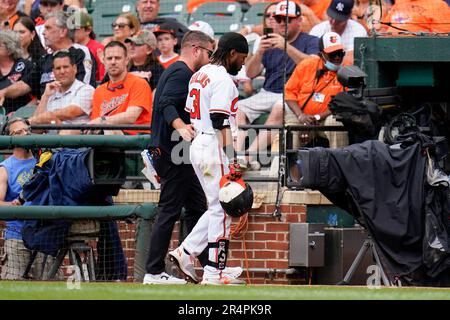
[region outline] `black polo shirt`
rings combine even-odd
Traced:
[[[0,90],[5,88],[21,80],[25,75],[30,73],[33,65],[30,61],[19,58],[15,62],[9,73],[5,75],[0,74]],[[32,100],[30,94],[26,94],[26,95],[18,97],[14,99],[6,98],[3,104],[7,114],[11,112],[15,111],[19,108],[27,104]]]
[[[25,74],[22,79],[32,90],[32,94],[40,98],[45,90],[46,84],[55,80],[53,72],[53,54],[46,54],[41,57],[41,59],[34,64],[32,72]],[[74,57],[77,67],[77,71],[76,78],[81,81],[94,87],[96,86],[95,77],[95,69],[92,58],[87,47],[85,50],[82,45],[75,44],[68,49],[70,54]]]
[[[177,141],[171,141],[172,134],[175,129],[170,124],[177,118],[181,118],[186,124],[190,123],[190,114],[184,110],[188,93],[189,82],[194,72],[182,61],[177,61],[171,65],[163,72],[159,81],[154,95],[153,110],[151,126],[151,141],[150,146],[159,148],[170,155],[173,147],[183,140],[181,138]]]

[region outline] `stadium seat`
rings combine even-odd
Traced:
[[[188,20],[188,16],[187,7],[186,5],[187,1],[185,0],[177,1],[179,0],[168,0],[164,1],[161,1],[159,10],[158,17],[167,18],[173,18],[177,19],[180,23],[185,24],[187,24]]]
[[[113,31],[111,25],[114,21],[118,15],[128,12],[135,13],[135,7],[133,2],[123,1],[105,2],[101,2],[97,1],[95,7],[92,17],[94,21],[94,31],[97,36],[97,40],[100,41],[107,37],[112,35]]]
[[[248,11],[244,14],[243,19],[242,21],[243,25],[258,25],[262,23],[263,21],[263,17],[265,9],[271,2],[260,2],[262,3],[257,3],[251,6]]]
[[[30,118],[34,113],[36,109],[37,106],[35,105],[31,105],[31,104],[22,107],[18,109],[11,115],[8,117],[17,117],[21,118],[26,119]]]
[[[215,2],[213,3],[207,3],[203,4],[197,8],[195,12],[192,13],[189,19],[189,24],[195,21],[204,21],[208,23],[213,27],[216,37],[220,37],[224,33],[232,31],[237,32],[241,29],[241,22],[243,14],[239,3],[221,2]]]
[[[93,10],[94,12],[96,1],[94,0],[88,0],[84,3],[85,7],[85,8],[89,14],[92,14]]]

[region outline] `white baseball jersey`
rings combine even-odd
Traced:
[[[190,119],[196,131],[207,133],[214,133],[210,113],[222,113],[234,117],[237,111],[238,91],[235,84],[223,66],[209,64],[204,66],[191,77],[186,104],[185,110],[190,113]]]

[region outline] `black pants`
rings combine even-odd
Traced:
[[[201,216],[207,209],[207,203],[206,198],[200,183],[191,165],[189,164],[174,165],[167,157],[163,157],[154,160],[154,167],[161,179],[161,186],[160,199],[158,205],[158,214],[155,221],[150,239],[150,246],[149,255],[146,265],[146,272],[152,274],[158,274],[165,271],[165,264],[164,260],[169,246],[174,226],[176,222],[180,217],[182,208],[185,208],[185,222],[188,233],[191,231]],[[208,259],[207,254],[208,248],[206,248],[202,254],[198,257],[202,265],[206,265]]]

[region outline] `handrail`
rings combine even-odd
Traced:
[[[113,218],[118,219],[123,219],[131,217],[140,217],[144,219],[151,219],[157,214],[156,204],[150,203],[144,203],[137,205],[123,205],[101,206],[0,206],[0,220],[24,220],[47,219],[109,219]]]
[[[33,147],[37,148],[60,147],[74,148],[75,147],[107,147],[125,149],[146,149],[150,141],[150,135],[136,135],[132,136],[128,135],[30,135],[26,136],[0,136],[0,147],[6,148],[21,147]]]

